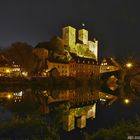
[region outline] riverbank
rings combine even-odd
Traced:
[[[136,116],[134,120],[128,120],[130,121],[122,120],[114,125],[113,127],[107,128],[102,128],[98,130],[98,131],[91,134],[89,134],[85,133],[85,140],[109,140],[107,139],[112,140],[120,140],[131,139],[135,139],[135,137],[140,137],[139,135],[140,133],[140,116]]]
[[[46,118],[40,116],[39,118],[34,118],[34,116],[26,116],[28,117],[24,118],[15,117],[8,121],[0,121],[0,137],[4,140],[9,139],[7,140],[18,139],[33,139],[37,140],[42,139],[50,140],[54,139],[56,140],[60,140],[61,137],[59,133],[60,126],[61,122],[57,123],[57,125],[53,125],[53,128],[52,126]],[[122,120],[117,123],[113,126],[109,128],[102,128],[90,134],[84,132],[83,136],[84,140],[108,140],[106,139],[113,140],[121,140],[128,139],[131,135],[132,137],[139,136],[140,132],[140,116],[136,116],[134,120],[128,121]]]

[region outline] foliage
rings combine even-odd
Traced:
[[[42,47],[38,48],[40,47],[36,48],[33,50],[33,52],[34,54],[37,59],[36,58],[35,64],[36,62],[36,67],[35,71],[36,73],[42,71],[47,68],[47,64],[48,54],[48,50],[44,48],[40,48]]]
[[[138,116],[136,116],[135,120],[131,121],[127,121],[123,120],[118,123],[111,128],[105,129],[104,128],[100,129],[96,132],[92,134],[89,134],[85,133],[85,139],[88,140],[113,140],[111,139],[116,140],[122,140],[127,139],[127,136],[136,136],[140,134],[140,117]]]
[[[89,49],[87,46],[88,45],[79,44],[78,43],[76,47],[77,47],[78,54],[88,57],[95,58],[95,57],[94,53],[90,50]]]
[[[59,37],[56,36],[52,38],[49,43],[49,47],[52,51],[62,54],[64,53],[64,45],[63,40]]]
[[[44,119],[40,117],[38,118],[34,116],[28,116],[25,118],[21,118],[17,116],[16,117],[12,117],[14,118],[10,121],[6,122],[0,122],[0,138],[3,139],[21,139],[41,139],[50,140],[54,139],[56,140],[60,140],[60,138],[57,131],[59,130],[55,127],[50,127],[48,122]]]
[[[66,50],[62,39],[58,37],[54,37],[50,40],[49,44],[49,48],[48,46],[50,53],[49,54],[49,58],[55,60],[59,61],[59,60],[64,62],[68,62],[71,58],[71,57],[68,51]]]
[[[12,44],[11,47],[8,48],[5,53],[7,55],[7,59],[8,57],[10,61],[11,60],[15,62],[17,63],[15,64],[18,64],[26,71],[30,73],[32,72],[35,67],[35,59],[36,59],[32,52],[33,50],[32,46],[26,43],[22,42],[16,42]]]
[[[88,49],[90,48],[86,49],[85,54],[84,52],[84,56],[95,58],[96,58],[93,52]]]
[[[49,42],[40,42],[34,47],[37,48],[44,48],[50,50],[49,46]]]

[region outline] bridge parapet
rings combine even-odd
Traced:
[[[109,72],[118,71],[122,69],[119,67],[114,66],[104,65],[102,66],[101,64],[100,69],[100,73],[102,73],[100,74]]]

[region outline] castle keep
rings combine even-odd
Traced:
[[[68,47],[70,52],[78,54],[76,55],[78,56],[88,58],[96,59],[97,62],[98,59],[98,41],[96,39],[90,40],[88,40],[88,31],[85,29],[81,29],[77,32],[76,33],[76,29],[70,26],[68,26],[63,28],[63,38],[64,44]]]

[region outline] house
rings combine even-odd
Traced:
[[[84,76],[89,77],[95,75],[99,75],[99,66],[97,65],[97,61],[93,59],[88,58],[80,57],[75,54],[71,53],[72,58],[71,61],[67,62],[61,61],[57,61],[49,60],[47,61],[48,69],[45,71],[48,71],[54,68],[55,68],[59,71],[60,75],[61,76],[65,76],[69,77],[67,76],[77,77]]]
[[[113,71],[117,71],[121,69],[121,67],[119,63],[113,58],[104,58],[100,65],[100,73],[110,72]]]
[[[70,76],[73,76],[74,78],[76,74],[75,67],[75,62],[69,61],[71,62],[57,61],[49,60],[47,61],[48,69],[49,70],[50,70],[54,68],[56,68],[59,72],[61,77],[62,76],[68,76],[66,77]]]
[[[15,63],[15,62],[8,59],[2,54],[0,54],[0,76],[15,76],[16,77],[21,75],[22,73],[21,74],[21,70],[20,66]]]

